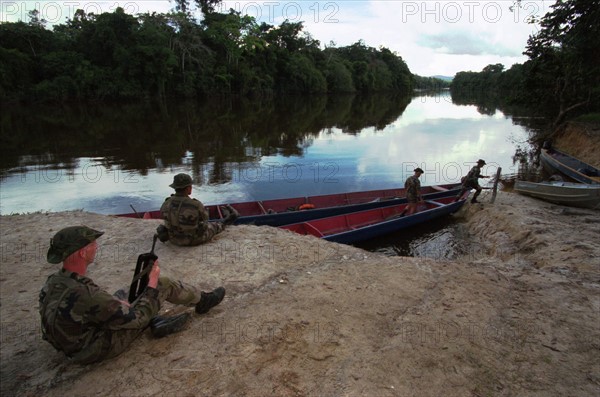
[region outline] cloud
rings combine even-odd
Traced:
[[[462,31],[450,31],[445,33],[435,34],[424,34],[417,39],[417,43],[421,46],[427,48],[431,48],[440,53],[458,55],[492,55],[512,57],[520,56],[522,52],[522,48],[510,48],[502,43],[495,42],[492,38],[485,34],[474,35],[473,33]]]
[[[508,68],[517,63],[523,63],[527,58],[522,55],[528,37],[536,28],[526,21],[531,13],[542,15],[545,11],[542,1],[526,0],[522,9],[510,11],[511,1],[414,1],[372,0],[368,1],[345,1],[335,2],[340,6],[336,17],[339,23],[317,23],[307,18],[305,28],[324,44],[333,41],[339,46],[346,46],[362,38],[366,45],[374,47],[384,46],[395,52],[403,58],[412,72],[424,76],[440,74],[451,76],[460,71],[472,70],[479,71],[488,64],[502,63]]]

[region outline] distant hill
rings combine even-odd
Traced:
[[[413,78],[414,84],[413,89],[417,91],[437,90],[442,89],[449,88],[451,83],[453,79],[452,77],[442,76],[440,75],[428,77],[424,77],[413,74]]]
[[[453,80],[453,77],[449,76],[437,75],[433,76],[431,76],[431,77],[439,79],[450,82]]]

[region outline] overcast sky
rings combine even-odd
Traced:
[[[328,45],[332,42],[339,46],[350,45],[362,39],[367,46],[375,47],[384,46],[400,55],[408,65],[412,73],[424,76],[440,75],[453,76],[460,71],[479,71],[489,64],[501,63],[508,68],[515,63],[523,63],[527,58],[522,55],[529,35],[537,31],[537,25],[526,23],[530,15],[541,16],[548,12],[553,0],[533,1],[521,0],[521,8],[514,8],[511,13],[512,0],[480,1],[422,1],[388,0],[284,1],[272,0],[257,1],[235,0],[222,2],[222,10],[233,8],[270,24],[278,25],[287,18],[291,22],[304,21],[305,30],[324,45]],[[0,20],[13,22],[19,20],[27,21],[27,13],[36,8],[42,17],[52,24],[65,22],[79,7],[90,13],[112,12],[119,6],[129,13],[134,14],[151,11],[168,12],[175,6],[170,0],[102,1],[63,0],[59,1],[43,0],[32,1],[16,0],[0,0]],[[201,13],[193,11],[195,16],[201,17]]]

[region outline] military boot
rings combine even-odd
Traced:
[[[153,336],[157,338],[161,338],[167,335],[181,331],[185,326],[187,322],[190,317],[190,313],[183,313],[178,315],[170,317],[156,316],[151,320],[150,325],[151,331]]]
[[[223,223],[226,225],[230,225],[234,223],[238,218],[239,216],[239,212],[234,208],[230,205],[228,204],[223,207],[222,208],[222,212],[227,215],[223,218]]]
[[[196,313],[201,314],[207,313],[211,308],[219,304],[223,299],[225,295],[225,290],[223,287],[219,287],[209,293],[201,292],[201,300],[196,304],[195,309]]]

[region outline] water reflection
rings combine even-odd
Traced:
[[[155,209],[170,192],[168,186],[175,172],[192,173],[195,183],[194,196],[208,203],[226,202],[382,188],[401,185],[413,168],[419,166],[426,171],[422,178],[423,185],[456,182],[478,158],[485,158],[489,164],[484,171],[492,175],[496,167],[511,168],[516,143],[527,141],[528,132],[503,113],[482,114],[475,105],[458,105],[447,94],[410,98],[391,95],[290,97],[277,100],[222,99],[203,103],[173,103],[164,108],[146,104],[26,109],[16,108],[8,109],[1,114],[2,140],[0,210],[2,214],[43,210],[83,209],[103,213],[131,212],[130,204],[139,210]]]
[[[467,244],[468,239],[465,236],[464,226],[457,222],[451,217],[447,217],[439,220],[433,223],[417,225],[408,230],[388,235],[380,239],[363,242],[356,246],[370,251],[377,252],[390,256],[410,256],[426,258],[437,260],[452,260],[470,254],[470,248]]]

